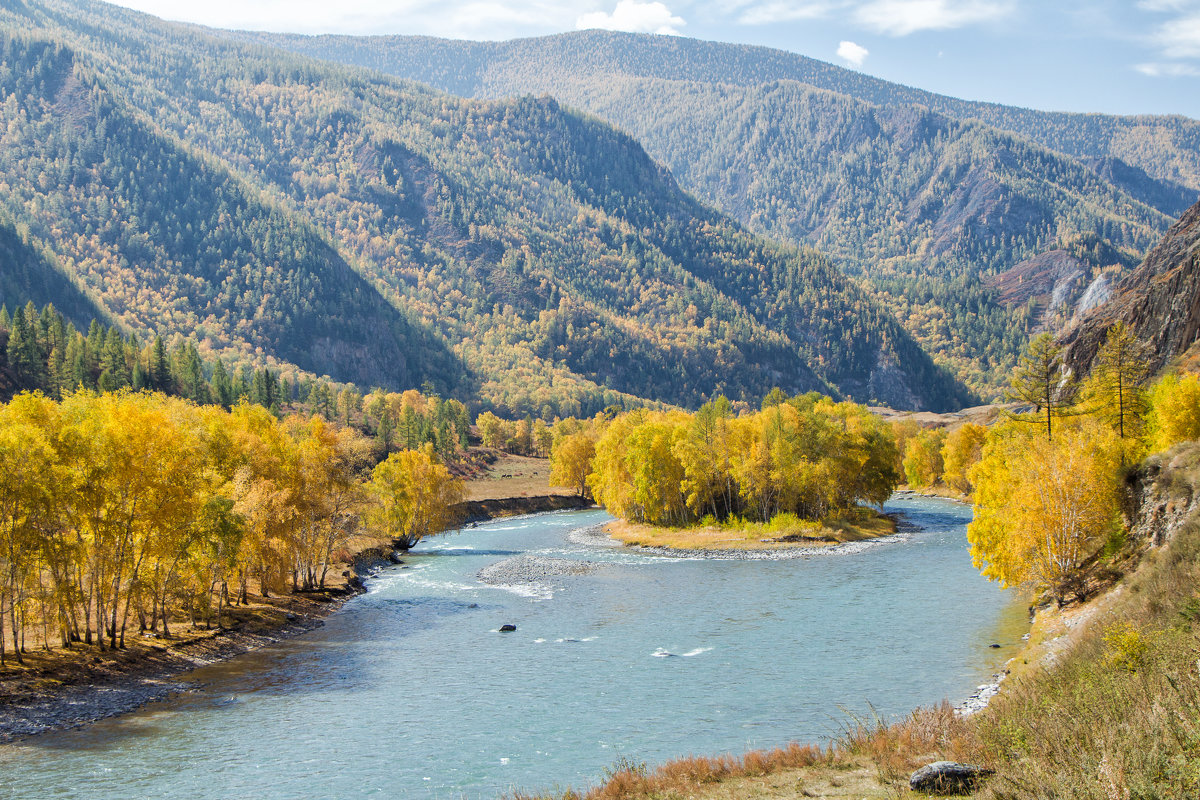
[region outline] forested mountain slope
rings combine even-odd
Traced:
[[[967,398],[881,306],[815,253],[768,243],[692,199],[627,136],[547,100],[465,101],[379,75],[233,42],[100,3],[29,2],[0,11],[6,34],[0,177],[11,186],[4,205],[131,331],[148,327],[197,337],[204,349],[275,359],[340,379],[402,387],[432,381],[440,391],[479,392],[486,401],[513,411],[584,413],[638,397],[690,405],[718,392],[750,399],[779,384],[790,391],[827,389],[898,406],[947,407]]]
[[[988,279],[1054,250],[1078,254],[1081,278],[1064,300],[1073,304],[1101,273],[1133,266],[1197,194],[1196,190],[1152,177],[1112,155],[1113,130],[1135,130],[1138,142],[1155,142],[1158,173],[1200,177],[1190,145],[1196,127],[1190,120],[1157,118],[1140,122],[1088,115],[1048,115],[939,98],[781,51],[665,37],[592,31],[501,43],[455,42],[417,37],[306,37],[237,34],[334,60],[371,66],[466,95],[494,97],[541,92],[592,112],[630,132],[694,194],[777,240],[814,246],[835,255],[845,271],[864,275],[910,331],[974,386],[985,391],[1002,383],[1029,331],[1060,322],[1055,297],[1039,295],[1023,305],[1005,302]],[[977,116],[1022,131],[1066,130],[1064,141],[1090,143],[1073,151],[1090,159],[1086,164],[1019,134],[973,120]]]
[[[1082,160],[1116,158],[1156,178],[1200,191],[1200,122],[1183,116],[1135,116],[1050,112],[958,99],[887,81],[798,54],[770,48],[669,36],[591,30],[502,42],[477,42],[413,36],[305,36],[240,32],[234,34],[326,59],[358,64],[393,74],[403,75],[463,96],[500,96],[519,86],[550,91],[568,75],[583,79],[598,75],[623,76],[748,87],[791,80],[879,105],[917,105],[952,118],[981,121],[994,127],[1015,132],[1048,148]]]
[[[53,302],[69,320],[79,326],[86,326],[92,320],[102,316],[94,303],[67,275],[51,253],[38,248],[29,237],[0,215],[0,307],[14,308],[30,301],[40,306]]]
[[[1062,335],[1066,361],[1078,375],[1086,374],[1112,326],[1122,321],[1145,344],[1150,370],[1156,372],[1175,358],[1183,355],[1200,340],[1200,202],[1184,214],[1140,266],[1115,286],[1111,299],[1084,316]]]
[[[266,200],[226,169],[170,138],[115,98],[109,87],[68,48],[49,41],[11,37],[0,43],[0,90],[5,98],[5,131],[0,136],[0,168],[8,188],[2,199],[9,214],[27,225],[32,236],[62,257],[113,318],[135,331],[155,330],[178,332],[204,339],[209,347],[247,357],[265,353],[316,373],[369,384],[387,377],[404,384],[452,372],[453,359],[436,337],[422,335],[356,274],[316,228]]]

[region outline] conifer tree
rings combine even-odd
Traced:
[[[1122,320],[1109,329],[1106,340],[1094,359],[1088,388],[1091,396],[1098,404],[1101,415],[1114,426],[1122,440],[1134,434],[1147,409],[1142,388],[1150,372],[1145,345],[1137,338]]]
[[[380,448],[384,453],[388,453],[391,449],[394,431],[394,427],[391,413],[385,410],[380,417],[377,432],[377,441],[379,442]]]
[[[1079,386],[1075,378],[1064,370],[1061,347],[1055,343],[1051,334],[1045,333],[1034,338],[1021,357],[1014,373],[1008,398],[1035,406],[1033,414],[1015,414],[1012,418],[1025,422],[1044,424],[1047,438],[1052,440],[1054,420],[1071,414],[1077,405],[1079,398]]]
[[[236,398],[234,397],[232,381],[224,365],[222,360],[218,359],[214,367],[211,382],[211,391],[214,401],[225,408],[230,408]]]
[[[161,335],[156,335],[153,344],[150,360],[150,371],[151,386],[155,389],[162,391],[168,391],[171,385],[171,377],[166,348]]]
[[[27,388],[34,388],[42,385],[44,380],[44,362],[40,353],[34,330],[36,323],[31,324],[30,319],[37,320],[36,308],[31,316],[26,308],[18,308],[13,317],[7,348],[7,360],[10,367],[17,373],[20,384]]]

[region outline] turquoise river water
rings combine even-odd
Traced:
[[[1027,627],[1021,603],[981,578],[971,565],[964,533],[970,509],[947,501],[909,497],[887,504],[917,529],[854,552],[777,561],[683,559],[641,554],[571,533],[609,518],[601,511],[561,513],[497,522],[423,542],[403,566],[386,569],[318,631],[185,676],[202,687],[122,717],[0,748],[0,797],[126,798],[492,798],[516,787],[531,790],[592,783],[620,757],[652,763],[688,753],[709,754],[835,737],[849,712],[900,715],[919,705],[965,698],[1011,657]],[[591,573],[556,577],[536,585],[493,586],[477,580],[479,569],[521,553],[596,562]],[[503,623],[518,625],[515,633],[497,633]]]

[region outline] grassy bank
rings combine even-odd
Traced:
[[[647,525],[618,520],[608,524],[605,529],[611,536],[627,545],[687,550],[772,550],[829,545],[875,538],[896,533],[896,520],[870,509],[860,508],[842,515],[818,521],[804,520],[790,514],[782,514],[765,523],[735,520],[724,523],[709,522],[686,528]]]
[[[491,460],[486,462],[486,467],[472,473],[466,482],[464,495],[467,501],[481,501],[543,496],[569,496],[573,493],[568,489],[551,486],[550,481],[551,464],[549,459],[515,455],[485,448],[472,448],[470,452]]]
[[[1089,602],[1075,622],[1051,630],[1028,660],[1039,668],[1023,671],[979,719],[975,727],[979,756],[995,765],[997,773],[985,797],[1036,796],[1084,798],[1136,797],[1179,798],[1200,796],[1200,600],[1200,526],[1194,503],[1200,483],[1200,447],[1193,444],[1176,450],[1161,459],[1162,471],[1153,479],[1159,500],[1142,509],[1140,522],[1164,515],[1175,515],[1165,546],[1149,548],[1136,571],[1119,581],[1110,593]],[[1136,539],[1126,544],[1126,552],[1145,549],[1146,542]]]

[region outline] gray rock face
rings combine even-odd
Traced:
[[[920,768],[910,776],[910,787],[913,791],[937,795],[950,795],[971,793],[977,789],[984,778],[993,774],[993,770],[971,765],[948,761],[938,761]]]
[[[1143,263],[1114,287],[1110,299],[1082,316],[1059,337],[1065,347],[1064,360],[1077,376],[1086,374],[1112,326],[1123,321],[1150,350],[1149,365],[1154,372],[1173,358],[1184,353],[1200,339],[1200,202],[1188,209],[1170,229],[1160,244],[1149,253]]]

